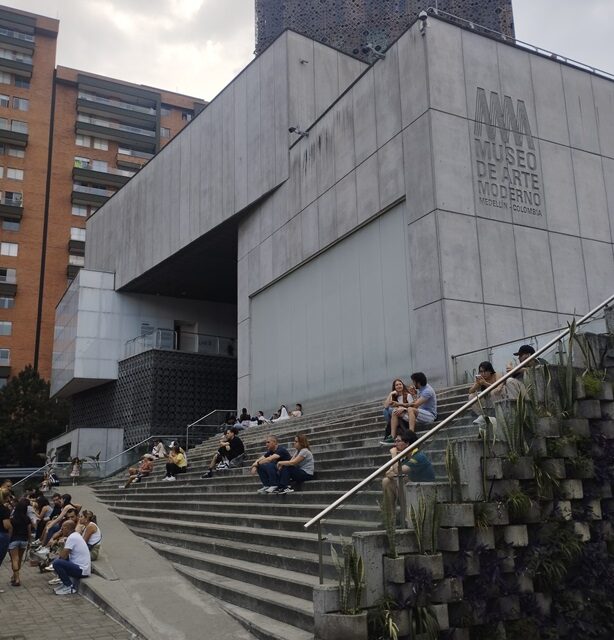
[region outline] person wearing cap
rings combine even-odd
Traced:
[[[153,470],[153,462],[155,458],[152,454],[145,454],[142,458],[138,468],[130,468],[128,471],[129,476],[125,484],[118,487],[121,488],[128,488],[131,484],[140,482],[142,478],[150,475]]]

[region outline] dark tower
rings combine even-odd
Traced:
[[[286,29],[291,29],[312,39],[331,46],[351,55],[370,61],[368,52],[363,50],[366,44],[383,51],[414,22],[420,11],[436,5],[442,11],[470,21],[475,24],[514,38],[512,0],[422,0],[256,0],[256,55],[260,54],[269,45]]]

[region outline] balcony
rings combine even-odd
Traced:
[[[32,71],[33,67],[31,54],[5,49],[0,46],[0,71],[4,71],[21,77],[30,78],[32,77]]]
[[[98,184],[115,186],[119,188],[125,184],[136,172],[120,169],[111,168],[101,169],[98,167],[94,168],[91,162],[87,162],[83,160],[75,160],[72,174],[73,180],[88,182],[93,182]]]
[[[153,156],[154,154],[137,151],[136,150],[119,147],[116,159],[117,165],[125,168],[138,170],[148,162]]]
[[[128,358],[153,349],[157,349],[195,353],[203,355],[236,358],[236,339],[230,338],[185,332],[159,328],[146,335],[136,337],[126,342],[124,346],[124,358]]]
[[[12,198],[0,197],[0,218],[7,220],[18,222],[20,221],[23,215],[23,198]]]
[[[73,190],[71,196],[71,200],[72,204],[90,205],[98,207],[102,206],[115,192],[114,190],[107,189],[76,184],[73,184]]]
[[[157,121],[157,113],[155,108],[126,102],[119,99],[106,97],[83,91],[79,91],[77,102],[77,109],[79,113],[91,114],[106,117],[112,117],[136,125],[155,126]]]
[[[0,118],[0,143],[4,143],[25,148],[28,143],[28,128],[26,123],[19,121],[10,121],[5,118]]]
[[[0,272],[0,295],[12,297],[16,296],[17,290],[17,279],[16,275],[12,269],[8,269],[9,273]]]
[[[78,114],[75,129],[77,134],[87,135],[109,139],[136,149],[149,152],[153,152],[157,149],[158,141],[157,132],[153,130],[112,121],[102,118],[98,118],[90,115]]]
[[[67,277],[69,280],[73,280],[76,276],[82,267],[77,265],[73,265],[69,264],[68,266],[67,264]]]
[[[85,256],[85,241],[79,240],[70,239],[68,243],[68,250],[71,255],[78,256]]]

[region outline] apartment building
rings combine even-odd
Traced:
[[[0,388],[27,364],[33,364],[45,378],[50,377],[55,306],[83,263],[86,239],[85,224],[88,217],[117,191],[204,107],[205,102],[199,99],[55,65],[59,20],[0,6]]]

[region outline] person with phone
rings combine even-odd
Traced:
[[[410,394],[409,390],[405,384],[401,379],[395,379],[392,383],[391,390],[384,402],[384,415],[386,422],[385,438],[381,441],[383,445],[388,444],[393,444],[396,435],[398,424],[397,420],[394,432],[392,432],[392,419],[394,415],[408,421],[406,408],[413,399]]]

